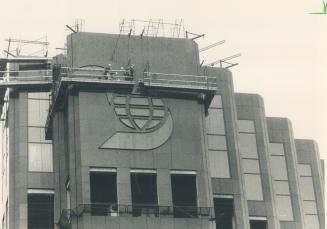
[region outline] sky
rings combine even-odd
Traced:
[[[267,116],[288,117],[292,122],[295,138],[315,139],[319,145],[321,157],[327,159],[327,102],[327,15],[310,13],[323,11],[321,0],[277,0],[273,1],[263,0],[246,1],[242,0],[166,0],[162,1],[150,0],[127,1],[123,0],[58,0],[54,1],[40,0],[23,1],[19,0],[3,0],[1,4],[2,11],[0,15],[0,57],[4,57],[2,50],[7,49],[7,43],[3,40],[8,37],[34,40],[46,35],[50,44],[49,51],[51,56],[59,52],[55,50],[64,46],[65,37],[69,32],[64,25],[72,25],[75,19],[81,19],[85,20],[84,31],[88,32],[119,33],[119,22],[123,19],[163,19],[171,23],[176,19],[183,19],[185,30],[195,33],[206,34],[204,38],[197,39],[200,48],[221,40],[227,40],[224,44],[201,53],[201,58],[206,64],[237,53],[243,53],[235,62],[240,64],[232,68],[235,91],[240,92],[260,94],[264,98]]]

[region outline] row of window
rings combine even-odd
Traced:
[[[242,165],[245,184],[245,192],[247,200],[253,200],[262,201],[263,199],[262,183],[261,178],[258,150],[257,147],[255,126],[254,121],[250,120],[237,120],[238,128],[238,138],[239,150],[241,158]]]
[[[221,96],[219,95],[215,95],[208,110],[208,114],[206,118],[206,126],[208,146],[209,158],[209,165],[211,177],[218,178],[231,178],[231,177],[227,147],[226,135],[225,130],[225,126]]]
[[[113,170],[106,171],[102,170],[92,169],[90,172],[90,181],[91,209],[93,215],[108,215],[107,209],[110,209],[110,204],[117,211],[118,198],[117,187],[117,173]],[[158,205],[157,175],[155,170],[131,170],[130,178],[133,216],[141,216],[144,212],[155,211]],[[197,211],[197,195],[196,174],[192,172],[179,174],[177,173],[171,173],[172,198],[174,209],[174,216],[183,218],[194,217]]]
[[[54,197],[53,192],[49,191],[33,192],[34,191],[28,193],[28,228],[54,228]],[[145,185],[149,188],[156,188],[152,185],[154,182],[154,178],[153,174],[142,174],[141,179],[135,178],[139,174],[133,173],[131,174],[132,184],[131,183],[132,189],[137,189],[132,192],[133,199],[140,201],[137,203],[132,205],[134,207],[132,212],[133,216],[139,216],[144,213],[151,214],[151,210],[153,210],[153,206],[156,202],[156,198],[151,191],[147,190],[145,192],[150,194],[151,197],[147,197],[143,193]],[[217,229],[232,229],[236,228],[235,223],[233,198],[231,196],[227,197],[214,197],[215,224]],[[101,206],[99,202],[91,206],[91,215],[106,215],[117,216],[118,209],[117,204],[110,209],[106,201],[106,204]],[[103,182],[108,185],[109,182],[113,186],[115,181],[115,176],[112,174],[99,174],[91,172],[90,176],[93,184],[96,182]],[[174,217],[181,218],[192,218],[196,217],[195,212],[183,205],[184,208],[174,208]],[[111,201],[115,200],[113,196],[117,195],[116,191],[110,190],[106,187],[105,189],[97,193],[100,197],[90,196],[94,199],[95,197],[97,201],[102,200]],[[267,229],[267,223],[266,219],[251,219],[254,217],[250,217],[250,229]],[[188,202],[190,198],[194,200],[194,197],[184,197],[185,193],[182,197],[182,193],[178,193],[176,198],[180,199],[180,201],[184,200],[183,204],[189,204],[193,205],[197,203]],[[177,186],[175,182],[179,183],[183,179],[184,181],[184,174],[174,174],[172,177],[173,186]],[[194,182],[194,176],[188,176],[190,184]],[[139,202],[144,204],[140,208]],[[187,187],[183,187],[184,192]],[[106,189],[109,193],[104,193]],[[112,200],[107,196],[112,196]],[[94,190],[93,188],[93,195],[95,195]],[[101,186],[106,186],[102,184]]]
[[[248,201],[249,200],[263,201],[263,194],[259,158],[256,139],[255,125],[253,120],[238,120],[237,124],[238,128],[238,142],[242,163],[243,172],[245,183],[245,193]],[[216,95],[213,100],[208,111],[208,116],[206,119],[206,126],[208,141],[209,159],[211,177],[216,178],[231,178],[230,171],[227,146],[226,142],[222,99],[220,95]],[[279,215],[279,219],[288,221],[293,219],[293,214],[290,194],[288,180],[283,144],[275,143],[269,144],[270,162],[272,168],[272,172],[274,187],[276,194],[277,207]]]
[[[299,184],[300,182],[300,191],[302,202],[303,209],[304,213],[304,218],[305,228],[309,229],[319,229],[320,227],[317,209],[316,197],[315,196],[313,179],[311,165],[309,164],[298,164],[298,165],[297,169],[300,177]]]

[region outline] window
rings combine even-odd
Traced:
[[[43,144],[29,143],[28,146],[29,156],[28,165],[29,171],[38,172],[52,172],[53,170],[52,145],[50,144]]]
[[[319,222],[317,211],[317,206],[315,196],[314,186],[311,168],[311,164],[298,164],[298,171],[300,178],[300,190],[302,202],[302,204],[304,212],[304,218],[305,228],[308,229],[320,229]]]
[[[48,140],[45,140],[45,126],[48,112],[49,104],[49,92],[34,92],[32,93],[28,93],[28,168],[30,172],[53,172],[53,161],[52,142]]]
[[[193,218],[197,217],[197,197],[196,178],[196,174],[185,174],[171,173],[172,196],[174,211],[174,218]]]
[[[257,147],[255,127],[255,124],[253,120],[237,120],[238,129],[239,133],[238,132],[239,141],[238,143],[239,147],[239,151],[242,158],[242,165],[245,184],[245,192],[247,200],[263,201],[263,194],[261,176],[259,160],[258,152]]]
[[[308,229],[320,229],[318,216],[317,215],[313,215],[305,214],[304,217],[305,228]]]
[[[234,214],[233,199],[234,198],[214,198],[214,207],[216,223],[216,229],[233,229]]]
[[[118,208],[117,205],[117,178],[115,169],[102,169],[92,168],[90,171],[90,183],[91,205],[91,214],[96,215],[105,216],[109,214],[112,215],[117,215]]]
[[[209,150],[209,162],[211,174],[211,177],[216,178],[229,178],[231,177],[230,173],[229,164],[228,154],[227,151],[223,151]]]
[[[211,177],[216,178],[231,178],[230,171],[228,154],[226,138],[224,117],[223,113],[222,100],[220,95],[215,95],[212,101],[208,110],[208,114],[206,118],[207,143],[209,154],[209,165],[210,169]]]
[[[214,109],[210,108],[212,109],[208,109],[208,116],[206,119],[206,123],[207,133],[210,134],[220,134],[225,135],[224,118],[222,109]]]
[[[29,229],[44,228],[54,228],[54,196],[52,191],[39,190],[40,193],[34,192],[28,193],[28,227]]]
[[[277,207],[277,211],[279,219],[279,220],[284,221],[293,221],[293,217],[292,204],[290,195],[276,195],[276,199],[277,203],[276,202]]]
[[[270,161],[272,178],[275,180],[288,180],[287,168],[286,163],[285,156],[279,156],[271,155],[270,157]]]
[[[250,229],[267,229],[267,221],[263,220],[250,220]]]
[[[257,146],[256,140],[256,136],[255,134],[241,133],[239,135],[239,150],[242,157],[243,158],[247,158],[258,159]]]
[[[247,199],[248,200],[263,200],[263,196],[262,187],[261,178],[260,174],[244,174],[245,184],[245,191]]]
[[[284,146],[282,143],[269,143],[269,157],[271,169],[271,172],[273,180],[273,186],[275,191],[276,199],[275,197],[276,202],[276,206],[278,215],[278,219],[281,221],[293,221],[294,219],[292,205],[292,201],[291,197],[288,177],[287,166],[285,157]]]
[[[208,135],[208,146],[209,150],[227,150],[227,145],[225,136]]]
[[[156,214],[158,209],[157,184],[157,180],[156,172],[154,171],[142,170],[144,171],[138,170],[131,170],[131,190],[132,198],[133,212],[133,216],[140,216],[143,214],[149,215],[150,214]]]
[[[238,127],[238,131],[240,132],[247,133],[255,133],[255,129],[254,122],[251,120],[238,120],[237,123]]]

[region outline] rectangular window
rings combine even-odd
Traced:
[[[302,199],[303,200],[310,200],[315,201],[315,197],[313,181],[312,177],[300,177],[300,191]]]
[[[239,142],[238,142],[240,154],[241,154],[242,160],[241,159],[243,172],[245,187],[245,192],[247,200],[263,201],[263,194],[261,177],[260,164],[258,153],[256,138],[255,126],[255,122],[252,120],[237,120],[238,128],[238,132]]]
[[[271,170],[273,181],[273,186],[275,191],[276,199],[275,197],[278,216],[279,221],[293,221],[293,216],[292,201],[290,193],[290,189],[289,184],[287,166],[285,156],[284,147],[283,143],[269,143],[269,158]]]
[[[29,193],[28,196],[28,228],[34,229],[35,228],[48,228],[46,229],[54,228],[54,196],[53,194],[45,193]]]
[[[228,154],[227,151],[219,151],[209,150],[209,161],[211,177],[216,178],[229,178],[231,177],[230,173],[229,164]]]
[[[269,143],[269,154],[272,155],[285,155],[284,151],[284,147],[282,143]]]
[[[228,149],[227,145],[225,128],[224,113],[221,95],[215,95],[212,101],[208,110],[208,114],[205,119],[206,123],[207,143],[207,147],[209,151],[209,162],[211,177],[216,178],[231,178],[229,163],[228,154]]]
[[[270,162],[272,178],[275,180],[288,180],[287,168],[286,163],[285,156],[277,156],[271,155],[270,158]]]
[[[91,205],[91,214],[100,216],[113,215],[117,215],[118,208],[117,205],[117,179],[116,172],[106,171],[96,171],[92,170],[94,171],[90,171],[90,183]]]
[[[37,126],[44,127],[46,123],[47,115],[48,115],[49,101],[47,100],[41,100],[29,99],[28,102],[28,125],[31,126]]]
[[[243,158],[247,158],[258,159],[257,149],[256,136],[255,134],[240,133],[239,136],[239,150],[242,157]]]
[[[303,209],[304,213],[304,217],[305,227],[306,229],[310,228],[315,229],[319,229],[319,223],[317,211],[317,206],[316,202],[314,186],[311,168],[311,164],[298,164],[298,172],[300,177],[299,181],[300,187],[300,191],[302,202]]]
[[[250,220],[250,229],[267,229],[267,221],[261,220]]]
[[[253,120],[238,120],[237,123],[238,127],[238,131],[240,132],[247,133],[255,133],[255,129],[254,122]]]
[[[206,123],[207,133],[210,134],[216,134],[225,135],[224,119],[223,114],[223,110],[221,109],[208,109],[208,115],[206,118]]]
[[[52,172],[53,170],[53,159],[52,148],[52,144],[43,144],[29,143],[28,146],[28,153],[29,151],[28,158],[28,168],[30,172]]]
[[[28,94],[28,170],[32,172],[53,172],[53,163],[52,142],[48,140],[45,140],[45,126],[48,113],[49,103],[49,92],[32,92]]]
[[[224,136],[211,135],[207,135],[208,137],[208,146],[209,150],[227,150],[227,148],[226,137]]]
[[[305,227],[307,229],[319,229],[321,228],[319,222],[318,216],[316,215],[306,215],[308,214],[304,215],[304,219]]]
[[[197,218],[197,191],[196,178],[196,174],[177,174],[175,173],[171,175],[172,195],[174,211],[174,218]]]
[[[284,221],[293,221],[293,215],[292,206],[291,197],[287,195],[283,196],[281,195],[277,195],[276,198],[277,211],[279,218],[279,220]]]
[[[275,182],[274,180],[274,185],[275,193],[279,195],[288,195],[290,194],[289,185],[288,181],[280,181],[276,180]]]
[[[244,159],[242,160],[243,168],[243,172],[245,173],[256,174],[260,174],[259,160],[255,159]]]
[[[317,210],[316,201],[305,201],[304,199],[303,204],[303,206],[304,214],[317,215]]]
[[[262,187],[261,178],[260,174],[244,174],[245,186],[245,191],[247,199],[248,200],[253,200],[262,201],[263,199],[263,194]]]
[[[132,198],[133,212],[133,216],[140,216],[143,214],[147,215],[152,214],[156,214],[158,208],[157,185],[157,178],[156,173],[150,173],[134,171],[135,172],[131,172],[131,188]]]
[[[234,214],[233,199],[231,198],[214,198],[214,207],[216,223],[216,229],[233,229]]]

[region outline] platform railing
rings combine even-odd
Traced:
[[[0,71],[3,75],[0,79],[0,84],[12,83],[19,82],[24,82],[26,83],[36,81],[44,81],[51,82],[52,80],[52,70],[21,70],[17,71]]]
[[[179,87],[181,88],[200,89],[215,90],[217,86],[216,81],[216,77],[201,75],[203,76],[195,75],[173,74],[162,73],[152,72],[144,72],[144,83],[146,86]]]
[[[57,225],[63,228],[68,228],[70,224],[73,217],[79,217],[85,214],[90,214],[93,216],[110,216],[115,217],[128,215],[134,217],[144,216],[151,217],[162,217],[185,218],[205,218],[212,219],[214,215],[214,211],[213,207],[182,206],[160,206],[156,205],[144,204],[122,205],[113,203],[94,203],[90,204],[82,204],[74,209],[66,209],[62,210],[59,221]]]
[[[61,77],[72,78],[76,78],[100,80],[122,81],[133,81],[133,77],[129,75],[128,70],[122,69],[113,70],[108,70],[101,68],[76,68],[62,67],[60,73]]]

